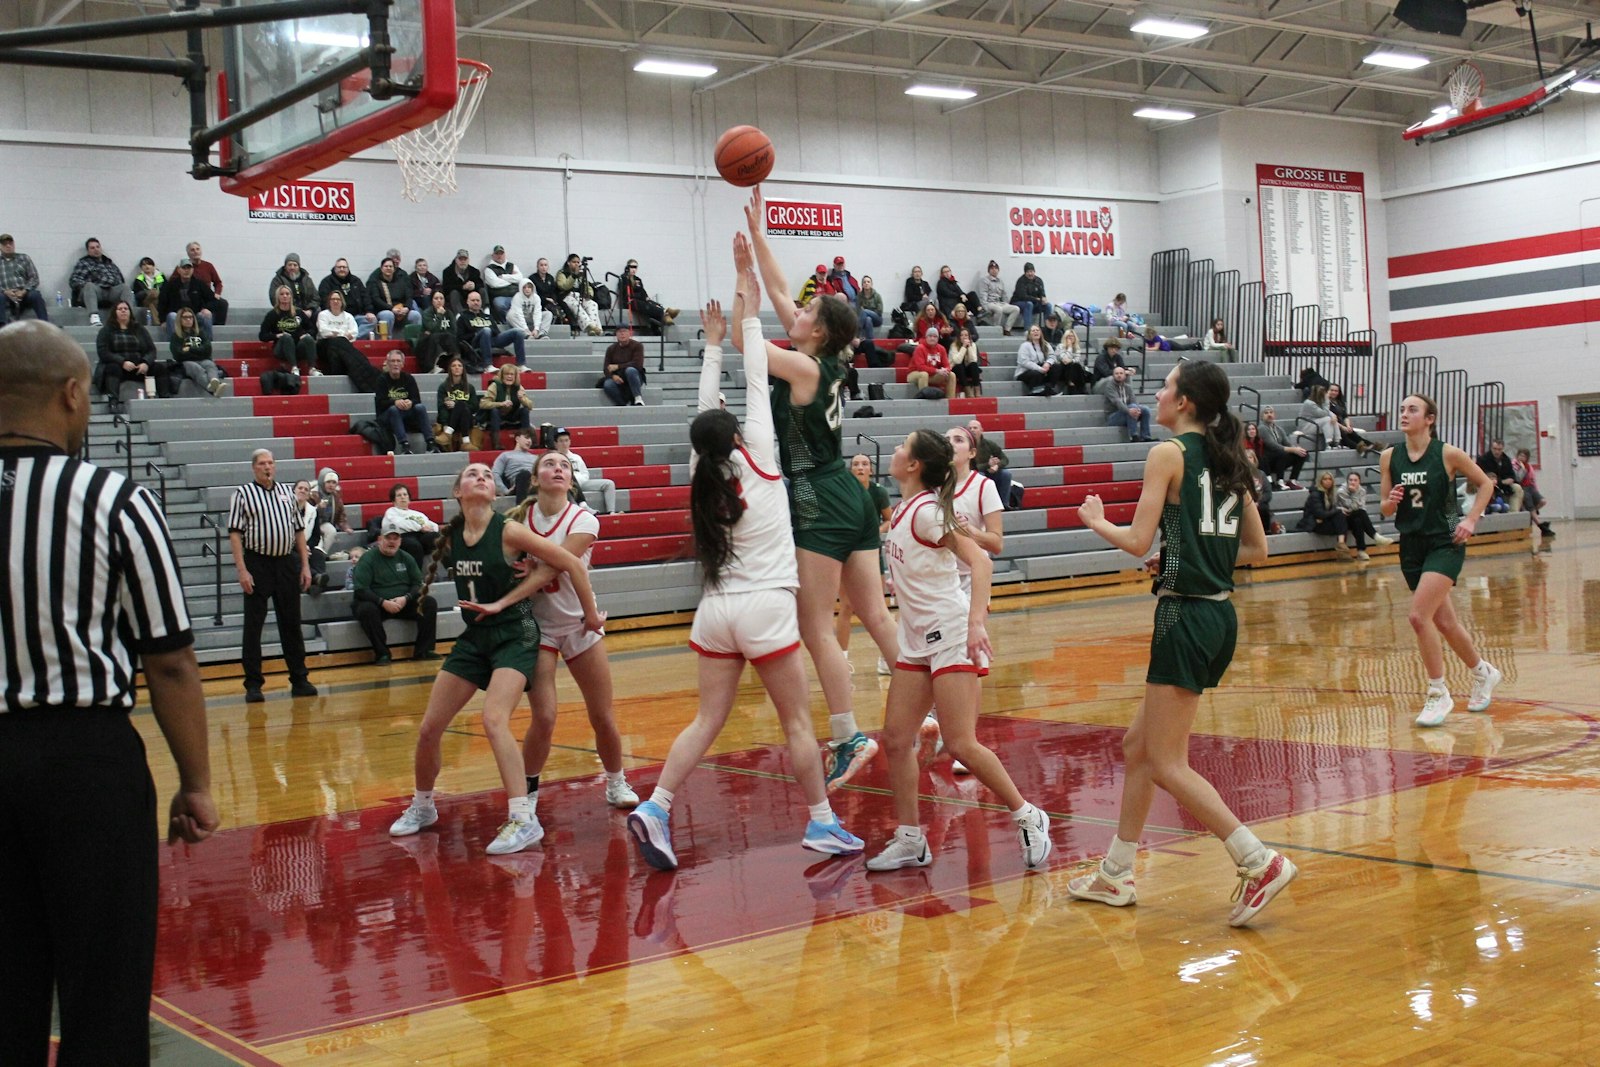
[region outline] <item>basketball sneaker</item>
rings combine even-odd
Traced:
[[[1114,876],[1107,874],[1103,864],[1098,864],[1093,873],[1080,876],[1069,881],[1067,887],[1068,894],[1075,899],[1102,903],[1115,907],[1125,907],[1136,903],[1136,894],[1132,867],[1122,874]]]
[[[414,801],[391,826],[389,830],[390,835],[398,837],[412,835],[437,822],[438,814],[435,805],[421,805]]]
[[[486,851],[491,855],[506,855],[518,852],[540,841],[544,835],[544,830],[535,815],[526,820],[510,818],[503,824],[493,841],[487,846]]]
[[[678,864],[672,848],[668,814],[657,804],[647,801],[638,805],[627,817],[627,828],[634,838],[643,859],[651,866],[659,870],[674,870]]]
[[[1049,834],[1049,818],[1043,810],[1033,807],[1032,811],[1017,824],[1018,833],[1025,867],[1031,870],[1041,868],[1051,852],[1053,847]]]
[[[925,836],[915,840],[902,836],[898,830],[882,851],[865,862],[869,871],[882,872],[912,867],[925,867],[932,863],[932,854]]]
[[[1491,704],[1493,690],[1503,678],[1502,672],[1486,661],[1481,661],[1482,670],[1476,669],[1472,670],[1473,682],[1468,700],[1467,707],[1470,712],[1485,712]]]
[[[877,660],[877,673],[882,676],[888,676],[892,674],[892,668],[880,654]]]
[[[844,785],[868,764],[878,752],[878,743],[859,731],[850,738],[828,744],[825,762],[826,790],[831,793]]]
[[[1447,690],[1429,687],[1422,710],[1415,720],[1415,725],[1423,728],[1441,726],[1453,708],[1453,702]]]
[[[1237,927],[1245,925],[1272,901],[1274,897],[1296,877],[1298,870],[1294,864],[1275,850],[1268,850],[1266,862],[1255,868],[1238,867],[1239,881],[1230,899],[1236,902],[1229,919],[1229,926]]]
[[[625,780],[611,781],[607,780],[605,791],[606,803],[613,808],[624,809],[636,808],[640,803],[638,795]]]
[[[822,823],[815,820],[809,820],[801,843],[803,848],[820,853],[839,855],[858,853],[864,849],[864,841],[850,833],[836,821],[832,823]]]
[[[954,775],[967,776],[971,775],[971,770],[958,760],[952,758],[952,771]]]
[[[941,747],[941,733],[938,721],[930,715],[925,717],[918,730],[917,755],[919,767],[928,767],[936,757]]]

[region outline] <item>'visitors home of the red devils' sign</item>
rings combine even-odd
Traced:
[[[808,237],[842,239],[844,235],[842,204],[768,200],[766,204],[767,234],[773,236]]]
[[[1012,256],[1119,259],[1115,237],[1116,208],[1112,205],[1047,198],[1007,201],[1007,218],[1010,252]]]
[[[356,223],[356,202],[354,182],[338,182],[298,180],[249,196],[248,201],[248,218],[252,220],[348,223]]]

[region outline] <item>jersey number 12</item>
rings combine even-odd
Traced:
[[[1239,518],[1235,513],[1240,504],[1240,494],[1232,493],[1223,498],[1219,506],[1214,505],[1214,496],[1211,470],[1205,469],[1199,479],[1202,492],[1202,510],[1199,525],[1200,532],[1205,535],[1232,537],[1237,537]]]

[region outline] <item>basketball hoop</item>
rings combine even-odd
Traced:
[[[480,104],[492,69],[482,62],[462,58],[457,60],[459,67],[459,88],[456,106],[430,124],[398,136],[390,141],[400,166],[404,182],[403,196],[418,203],[427,194],[442,196],[456,192],[455,166],[458,147]]]
[[[1453,71],[1447,80],[1446,85],[1451,105],[1458,114],[1465,114],[1477,108],[1484,85],[1484,78],[1480,69],[1469,61],[1461,64]]]

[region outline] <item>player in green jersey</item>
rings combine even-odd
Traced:
[[[1445,683],[1442,641],[1448,643],[1472,674],[1468,711],[1483,712],[1491,705],[1493,689],[1502,678],[1501,672],[1480,656],[1467,630],[1459,622],[1449,597],[1465,559],[1465,546],[1494,493],[1494,482],[1466,452],[1437,439],[1437,408],[1427,396],[1411,395],[1402,400],[1399,425],[1406,436],[1404,444],[1385,449],[1380,460],[1382,514],[1395,517],[1399,533],[1401,570],[1413,594],[1408,618],[1417,638],[1428,682],[1424,706],[1415,721],[1421,727],[1441,726],[1454,706]],[[1461,518],[1455,488],[1455,476],[1465,477],[1476,495],[1467,515]]]
[[[508,796],[509,817],[486,850],[496,855],[520,851],[544,836],[528,800],[520,745],[510,730],[509,718],[532,683],[539,654],[539,629],[525,601],[550,580],[538,567],[519,582],[512,566],[523,553],[568,575],[582,605],[585,628],[598,633],[604,626],[583,561],[521,523],[508,521],[492,509],[496,491],[490,467],[473,462],[458,475],[453,492],[462,510],[442,533],[428,575],[429,583],[443,559],[454,579],[466,627],[437,675],[420,729],[415,756],[415,794],[410,806],[389,829],[392,836],[409,836],[438,821],[433,789],[442,765],[441,739],[445,730],[478,689],[486,691],[482,722]]]
[[[1130,528],[1108,522],[1098,496],[1088,496],[1078,512],[1084,525],[1121,550],[1143,557],[1160,531],[1162,540],[1157,582],[1158,600],[1144,700],[1124,738],[1125,771],[1117,832],[1097,870],[1069,882],[1072,897],[1119,906],[1136,903],[1133,862],[1156,787],[1162,788],[1223,842],[1239,874],[1229,925],[1243,926],[1297,875],[1295,864],[1265,845],[1230,811],[1213,786],[1188,764],[1189,737],[1202,691],[1218,684],[1231,659],[1238,629],[1231,596],[1234,566],[1262,561],[1267,555],[1266,535],[1252,497],[1252,474],[1243,453],[1241,423],[1228,407],[1232,392],[1226,373],[1214,362],[1184,361],[1171,371],[1157,394],[1156,421],[1175,435],[1149,450],[1141,495]]]
[[[797,310],[787,295],[791,291],[764,234],[765,208],[758,186],[745,209],[749,235],[735,237],[736,269],[752,262],[759,265],[763,285],[792,345],[792,351],[768,344],[772,410],[779,444],[781,470],[788,479],[800,586],[797,606],[801,638],[814,664],[829,710],[831,740],[825,758],[828,789],[834,791],[869,763],[878,745],[860,730],[852,709],[849,664],[833,635],[834,606],[842,589],[888,664],[898,655],[895,625],[886,608],[879,566],[879,515],[868,494],[844,465],[841,439],[843,378],[859,326],[857,313],[841,298],[824,294]]]

